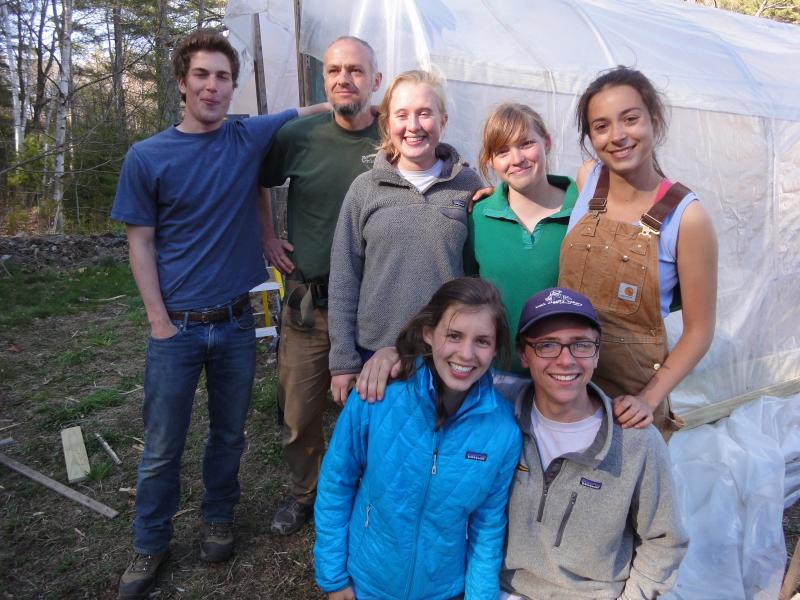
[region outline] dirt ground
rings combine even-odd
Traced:
[[[3,598],[115,598],[118,577],[130,558],[130,525],[133,513],[133,495],[124,489],[135,487],[136,464],[140,456],[143,428],[141,419],[142,379],[146,325],[143,317],[122,300],[92,314],[44,319],[33,328],[0,332],[0,439],[13,437],[15,444],[1,448],[7,455],[65,484],[66,474],[59,432],[64,426],[81,425],[95,479],[72,485],[75,489],[119,511],[119,517],[109,520],[0,466],[0,593]],[[275,413],[274,358],[263,345],[260,355],[251,415],[248,422],[248,446],[243,457],[240,475],[243,493],[237,512],[237,554],[228,564],[209,567],[199,559],[200,462],[205,431],[205,392],[201,384],[182,466],[183,486],[171,556],[159,579],[158,598],[236,598],[305,599],[322,597],[313,582],[312,558],[313,530],[307,525],[300,534],[286,538],[269,533],[270,517],[284,491],[285,474]],[[100,432],[124,462],[115,467],[93,436]]]
[[[130,559],[130,525],[133,514],[133,490],[143,434],[141,416],[142,378],[147,326],[143,309],[135,297],[116,298],[89,313],[36,320],[31,326],[0,329],[0,440],[11,437],[16,441],[0,451],[61,482],[67,481],[59,431],[71,425],[81,425],[92,468],[90,479],[71,487],[119,511],[119,517],[108,520],[0,465],[0,598],[115,598],[118,577]],[[171,556],[160,576],[155,598],[212,598],[296,600],[322,598],[313,581],[312,528],[307,525],[299,534],[286,538],[269,533],[270,517],[285,490],[286,477],[275,413],[275,357],[263,343],[260,348],[251,415],[248,421],[248,445],[241,464],[242,499],[237,511],[237,552],[232,562],[209,567],[199,559],[200,463],[206,423],[205,392],[201,381],[183,462],[183,485]],[[792,551],[800,534],[800,502],[785,512],[784,525],[788,553]],[[94,438],[100,432],[124,462],[115,467]],[[326,416],[329,428],[336,417],[333,406]]]

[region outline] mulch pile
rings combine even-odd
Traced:
[[[9,256],[3,263],[10,269],[25,272],[34,272],[44,269],[68,269],[94,265],[111,261],[125,263],[128,259],[128,247],[126,237],[122,234],[107,233],[96,235],[43,235],[39,236],[21,235],[0,238],[0,259]]]

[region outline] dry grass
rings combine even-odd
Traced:
[[[13,437],[17,442],[0,450],[56,480],[67,482],[58,430],[68,425],[81,425],[94,472],[94,479],[72,487],[118,510],[121,515],[110,521],[0,465],[0,593],[3,598],[115,598],[118,578],[131,556],[130,528],[133,512],[133,498],[119,488],[133,488],[143,429],[141,420],[142,378],[147,327],[140,302],[129,294],[124,298],[88,305],[83,312],[64,314],[0,329],[0,438]],[[200,462],[206,429],[205,392],[200,385],[183,462],[180,510],[176,519],[171,558],[161,572],[156,598],[307,599],[323,598],[313,581],[313,531],[309,525],[296,535],[286,538],[269,533],[270,517],[283,493],[286,479],[275,412],[274,356],[261,347],[251,413],[248,423],[248,445],[241,465],[242,498],[237,510],[237,553],[231,562],[210,567],[199,559]],[[784,525],[788,552],[792,550],[800,534],[800,503],[786,511]],[[93,436],[98,431],[123,459],[123,465],[114,467]],[[336,416],[332,409],[327,415],[329,427]],[[5,305],[3,311],[13,311],[17,307]]]
[[[118,510],[121,514],[111,521],[15,473],[0,466],[0,589],[4,598],[115,598],[118,577],[131,557],[130,527],[134,499],[119,488],[133,488],[143,429],[141,418],[142,377],[147,330],[140,305],[123,298],[87,312],[38,320],[27,327],[4,328],[0,335],[0,438],[13,437],[17,442],[1,451],[59,481],[67,482],[59,432],[63,426],[81,425],[95,478],[72,487]],[[311,526],[286,539],[269,533],[270,517],[284,491],[285,474],[274,410],[274,357],[264,349],[259,355],[256,385],[248,428],[248,444],[241,467],[242,498],[237,510],[237,554],[230,563],[209,567],[199,559],[200,462],[206,429],[205,390],[198,388],[193,419],[183,460],[181,510],[176,517],[172,556],[159,577],[158,598],[249,598],[302,599],[323,597],[314,585],[312,556],[313,534]],[[124,462],[115,467],[92,435],[100,432]]]

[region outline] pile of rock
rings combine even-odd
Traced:
[[[88,266],[111,261],[120,262],[128,260],[128,248],[126,239],[123,234],[106,233],[98,235],[45,235],[39,236],[19,235],[8,237],[0,237],[0,259],[8,256],[4,263],[9,269],[27,272],[33,272],[47,268],[61,269]],[[0,274],[5,272],[0,268]]]

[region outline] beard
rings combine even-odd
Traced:
[[[356,101],[358,102],[340,103],[334,103],[333,108],[335,113],[343,117],[351,117],[356,115],[362,111],[365,105],[366,101]]]

